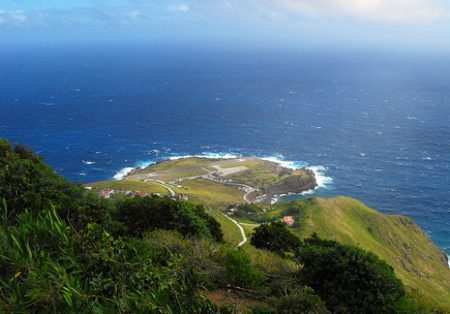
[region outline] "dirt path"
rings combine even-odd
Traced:
[[[152,180],[145,180],[145,182],[155,182],[157,183],[162,187],[168,190],[170,193],[172,197],[176,196],[176,192],[174,191],[169,187],[167,185],[165,182],[158,180],[154,180],[150,179]]]
[[[226,215],[221,213],[224,216],[232,221],[239,229],[241,233],[243,239],[237,246],[238,249],[240,247],[247,242],[247,238],[245,234],[244,229],[239,224],[237,221],[231,218]]]
[[[222,213],[221,214],[233,222],[239,229],[241,233],[243,239],[237,246],[238,249],[240,247],[247,242],[247,238],[245,234],[244,230],[241,225],[250,226],[256,226],[254,227],[260,226],[260,224],[256,224],[240,223],[226,215]]]

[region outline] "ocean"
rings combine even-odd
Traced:
[[[411,216],[437,245],[450,255],[450,57],[445,55],[359,50],[332,50],[226,47],[202,45],[142,44],[106,44],[40,47],[2,47],[0,51],[0,137],[32,147],[57,172],[74,181],[88,182],[118,178],[129,168],[169,158],[191,155],[220,156],[255,156],[275,159],[292,165],[313,167],[320,174],[321,186],[311,194],[326,197],[341,195],[354,197],[380,212]],[[303,197],[290,195],[281,200]]]

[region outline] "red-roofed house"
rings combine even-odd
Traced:
[[[288,225],[292,225],[295,221],[292,216],[285,216],[282,220],[282,222],[286,223]]]
[[[102,193],[102,195],[101,193],[99,197],[102,198],[110,198],[110,194],[104,193]]]
[[[147,195],[147,192],[142,192],[138,191],[134,193],[134,196],[139,196],[143,197]]]

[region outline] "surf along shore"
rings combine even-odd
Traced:
[[[146,182],[160,182],[160,184],[166,184],[177,187],[183,186],[184,182],[194,180],[207,180],[219,184],[230,186],[240,191],[244,192],[243,199],[247,202],[264,203],[273,202],[279,195],[298,194],[315,189],[318,186],[316,181],[314,172],[307,168],[292,169],[283,166],[276,162],[253,157],[225,159],[216,159],[197,157],[189,157],[170,160],[165,160],[148,166],[144,168],[139,167],[135,168],[125,175],[123,180],[140,180]]]

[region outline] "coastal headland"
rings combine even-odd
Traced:
[[[230,203],[242,202],[253,203],[273,203],[280,195],[293,194],[299,194],[317,187],[317,183],[313,171],[307,168],[292,169],[283,166],[278,163],[254,157],[223,159],[217,159],[193,157],[170,160],[165,160],[148,166],[144,168],[138,167],[129,172],[122,180],[114,181],[103,181],[89,185],[98,188],[137,192],[137,190],[142,192],[158,194],[174,197],[187,194],[194,199],[205,202],[205,191],[213,192],[211,186],[215,187],[216,192],[234,195],[230,199]],[[216,200],[222,203],[227,203],[226,199],[219,196]]]

